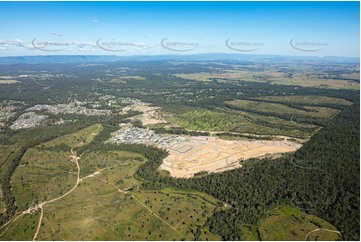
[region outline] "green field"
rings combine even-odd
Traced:
[[[301,241],[308,240],[312,241],[316,240],[327,241],[341,240],[341,234],[335,227],[326,221],[316,216],[308,214],[296,208],[289,206],[281,206],[281,207],[271,210],[268,214],[266,218],[261,221],[258,227],[243,225],[242,228],[246,236],[246,240],[257,240],[280,241]],[[257,229],[259,235],[257,235]]]
[[[59,196],[67,191],[74,185],[76,178],[76,166],[71,163],[69,156],[71,155],[70,151],[66,152],[61,151],[57,152],[32,148],[33,149],[28,149],[15,172],[12,178],[13,189],[13,193],[16,199],[18,208],[24,210],[31,206],[33,206],[40,202]]]
[[[1,240],[22,241],[26,240],[31,241],[36,230],[38,224],[39,216],[39,212],[32,214],[24,214],[26,215],[19,216],[14,220],[7,226],[6,226],[0,230],[0,238]]]
[[[352,102],[348,101],[344,99],[331,97],[321,96],[307,95],[309,96],[296,95],[298,96],[270,96],[259,98],[258,99],[258,100],[265,101],[271,101],[280,102],[291,103],[307,105],[311,104],[312,105],[319,105],[321,106],[325,104],[334,104],[346,106],[352,105]]]
[[[32,240],[37,231],[41,209],[43,214],[36,239],[41,240],[189,240],[199,239],[206,240],[220,240],[220,238],[210,232],[208,227],[204,225],[206,221],[218,207],[222,207],[222,203],[210,196],[200,192],[169,189],[150,191],[144,191],[139,188],[140,182],[132,176],[146,159],[142,155],[135,153],[115,150],[107,151],[85,151],[78,159],[79,168],[70,160],[71,151],[60,150],[66,147],[80,147],[92,141],[95,135],[102,129],[102,125],[93,125],[79,131],[52,140],[27,150],[12,178],[13,191],[18,207],[18,212],[9,223],[0,229],[0,240]],[[29,208],[33,208],[32,213],[24,212]],[[42,209],[36,207],[43,202]],[[77,174],[78,170],[80,175],[77,184]]]
[[[62,145],[65,145],[71,148],[77,148],[90,143],[99,132],[103,129],[102,125],[98,124],[97,124],[90,126],[81,130],[52,140],[41,145],[44,148],[51,148]]]
[[[319,129],[319,126],[314,125],[305,123],[301,123],[290,120],[284,119],[277,117],[257,114],[255,113],[231,109],[219,109],[223,111],[227,117],[234,115],[238,117],[242,116],[246,120],[245,125],[238,125],[232,130],[239,133],[248,133],[262,135],[282,135],[299,138],[306,139],[312,135],[315,131]]]
[[[307,111],[290,107],[286,105],[282,104],[263,102],[258,101],[240,100],[232,100],[225,103],[235,108],[253,112],[259,112],[272,115],[296,115],[309,117],[320,118],[329,118],[336,114],[337,110],[332,108],[320,107],[307,106],[303,106],[304,109],[307,109]]]
[[[220,240],[220,238],[210,233],[207,228],[203,229],[203,225],[208,217],[212,215],[214,206],[195,196],[184,194],[185,195],[177,194],[176,191],[170,192],[157,191],[145,192],[140,190],[128,193],[120,193],[110,183],[94,178],[90,178],[83,181],[79,187],[75,192],[62,200],[46,206],[45,208],[44,223],[39,235],[39,240],[179,240],[183,239],[190,240],[194,240],[195,235],[206,240]]]
[[[171,123],[173,123],[189,130],[216,132],[229,132],[246,134],[287,136],[305,139],[308,139],[315,131],[319,130],[325,121],[334,117],[342,107],[351,105],[352,103],[344,99],[313,95],[307,96],[271,96],[257,99],[257,101],[251,100],[241,100],[225,101],[225,106],[212,109],[198,108],[192,108],[187,111],[174,114],[167,120]],[[338,105],[337,108],[326,107],[328,105]]]
[[[128,82],[137,81],[144,81],[145,79],[145,77],[139,76],[119,76],[119,77],[111,79],[110,82],[110,83],[119,84],[123,83],[124,84]]]
[[[282,85],[290,85],[294,86],[311,87],[319,88],[340,89],[346,89],[359,90],[360,88],[360,84],[352,81],[341,79],[332,79],[316,78],[318,77],[312,78],[306,78],[302,76],[296,76],[291,79],[287,77],[273,78],[269,79],[269,83],[273,84]]]
[[[217,204],[217,200],[205,194],[174,190],[166,190],[146,192],[138,189],[138,181],[133,178],[133,174],[144,160],[142,156],[133,153],[112,151],[107,153],[94,152],[83,156],[79,163],[82,168],[82,181],[72,193],[60,200],[44,206],[44,218],[38,238],[40,240],[158,240],[178,240],[182,239],[193,240],[195,236],[201,236],[210,240],[219,240],[220,238],[209,232],[207,227],[203,228],[206,219],[212,215]],[[34,190],[28,190],[15,193],[18,201],[24,201],[42,186],[41,193],[47,193],[49,185],[38,179],[33,179],[29,185]],[[0,239],[7,239],[14,238],[10,228]],[[35,230],[31,227],[21,224],[21,229]],[[65,177],[66,180],[74,183],[75,177]],[[24,237],[18,239],[28,239],[30,234],[24,233]],[[98,170],[96,176],[87,176]],[[18,174],[14,178],[14,184],[17,183]],[[59,188],[54,185],[54,190],[59,192]],[[53,194],[52,198],[62,194]],[[40,193],[32,197],[41,197]],[[204,200],[201,195],[209,199]]]
[[[228,131],[234,127],[238,123],[240,124],[245,121],[240,118],[232,117],[225,117],[225,115],[219,112],[212,111],[199,109],[200,110],[194,110],[171,118],[170,121],[188,129],[192,130],[217,131]]]
[[[261,135],[282,135],[307,139],[319,126],[298,123],[271,116],[266,116],[252,113],[229,109],[218,109],[214,110],[198,109],[182,114],[173,116],[169,121],[190,130],[196,130],[220,132],[226,132],[247,133]]]
[[[190,80],[204,82],[210,82],[215,79],[223,83],[238,81],[253,82],[260,82],[279,85],[289,85],[293,86],[314,87],[326,88],[335,89],[349,89],[360,90],[360,84],[346,79],[342,79],[342,77],[329,79],[317,76],[318,75],[306,75],[302,73],[295,74],[290,77],[287,73],[281,72],[274,70],[260,71],[256,71],[244,69],[231,69],[229,70],[225,70],[217,74],[213,73],[192,73],[186,74],[182,73],[176,74],[174,76],[185,79]],[[352,78],[359,79],[359,75],[351,75]],[[350,77],[345,76],[345,78],[350,78]]]
[[[80,147],[91,142],[95,135],[99,133],[102,128],[102,125],[93,125],[71,134],[56,138],[33,148],[28,149],[22,158],[19,166],[16,170],[12,178],[13,186],[13,193],[16,199],[18,208],[23,210],[40,202],[59,196],[72,187],[76,178],[76,166],[70,161],[71,151],[72,148]]]

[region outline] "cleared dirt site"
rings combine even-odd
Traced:
[[[188,178],[192,177],[197,173],[203,171],[207,171],[208,173],[225,171],[238,168],[242,166],[239,161],[241,159],[246,159],[287,152],[292,152],[300,148],[303,145],[285,139],[281,141],[263,140],[237,140],[235,141],[225,140],[215,137],[205,137],[199,136],[197,137],[192,137],[168,147],[169,156],[165,158],[160,168],[162,170],[166,170],[170,172],[170,175],[179,178]]]

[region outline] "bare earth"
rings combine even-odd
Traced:
[[[162,123],[167,123],[167,121],[161,117],[158,111],[161,107],[152,106],[148,103],[144,103],[142,102],[138,104],[125,107],[120,114],[126,114],[128,111],[133,110],[143,112],[139,117],[137,115],[137,119],[141,121],[143,125],[150,125]]]
[[[140,105],[135,108],[135,110],[137,110],[143,112],[143,114],[141,118],[140,119],[143,125],[148,125],[162,123],[166,123],[166,120],[165,120],[159,116],[158,111],[160,108],[161,107],[157,107],[145,105]]]
[[[10,84],[17,83],[20,81],[15,80],[5,79],[0,79],[0,84]]]
[[[216,137],[205,137],[200,136],[196,137],[191,137],[185,141],[179,142],[168,148],[169,156],[164,159],[160,169],[169,171],[172,176],[179,178],[188,178],[193,177],[195,173],[203,171],[211,172],[222,172],[228,170],[239,168],[242,166],[239,161],[241,159],[246,159],[287,152],[293,152],[300,148],[302,144],[296,143],[285,139],[281,141],[259,140],[241,140],[233,141],[223,140]]]

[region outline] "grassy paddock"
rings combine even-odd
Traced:
[[[309,111],[289,107],[283,104],[272,103],[256,101],[242,100],[232,100],[225,103],[228,104],[232,107],[238,108],[244,110],[254,112],[260,112],[272,115],[276,114],[281,115],[297,115],[316,118],[329,118],[337,112],[337,110],[332,108],[306,106],[302,107]]]
[[[287,103],[291,103],[307,105],[310,104],[314,105],[319,105],[321,106],[327,104],[333,104],[347,106],[352,105],[352,102],[348,101],[344,99],[331,97],[323,96],[307,95],[309,96],[300,95],[297,95],[293,96],[270,96],[266,97],[258,98],[258,100],[267,101],[283,102]]]
[[[133,177],[140,165],[147,161],[142,155],[130,152],[114,150],[106,151],[89,151],[85,150],[79,161],[80,171],[80,184],[70,193],[61,199],[44,205],[44,216],[37,239],[42,240],[184,240],[221,240],[218,236],[211,233],[205,223],[221,203],[212,197],[201,192],[170,189],[166,189],[158,191],[144,191],[139,189],[140,182]],[[17,203],[19,212],[44,201],[59,197],[74,187],[77,179],[77,172],[76,165],[70,161],[71,150],[65,151],[55,149],[64,145],[70,147],[78,144],[79,138],[84,141],[82,145],[89,143],[94,138],[94,134],[102,127],[93,125],[82,130],[55,139],[33,148],[28,149],[21,161],[12,179],[13,190]],[[0,239],[7,239],[30,240],[34,236],[39,216],[39,209],[35,215],[24,215],[10,226]],[[16,234],[16,231],[25,231],[21,234]],[[5,227],[0,233],[5,232]]]
[[[225,132],[247,133],[261,135],[282,135],[300,138],[308,138],[318,127],[318,126],[294,122],[276,117],[261,115],[237,110],[227,109],[208,110],[204,109],[197,109],[178,115],[174,115],[169,121],[189,130],[200,130],[204,131]]]
[[[339,240],[342,238],[340,234],[336,232],[329,232],[332,231],[338,231],[335,227],[326,221],[316,216],[308,214],[296,208],[289,206],[281,206],[268,212],[268,214],[266,218],[262,220],[257,229],[253,226],[242,225],[242,230],[246,236],[246,240],[255,240],[257,237],[259,240],[278,241],[305,241],[307,235],[307,240],[324,240],[332,241]],[[259,239],[257,234],[261,237]]]
[[[96,135],[100,133],[103,128],[104,127],[100,124],[97,124],[90,126],[79,131],[63,136],[52,140],[41,145],[42,147],[46,148],[50,148],[55,147],[61,145],[66,145],[72,148],[77,148],[90,143],[94,138]]]

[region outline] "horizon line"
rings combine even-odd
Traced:
[[[160,54],[150,54],[146,55],[134,54],[126,55],[104,54],[60,54],[62,55],[57,54],[53,54],[25,55],[13,55],[1,56],[0,54],[0,58],[23,57],[45,57],[68,56],[93,56],[93,57],[97,56],[120,57],[152,57],[173,56],[177,56],[182,57],[202,55],[228,55],[251,56],[269,56],[292,57],[302,57],[325,58],[356,58],[360,59],[360,55],[358,56],[352,56],[330,55],[298,55],[276,54],[265,54],[243,53],[234,53],[214,52],[211,52],[207,53],[192,53],[188,54],[176,53],[172,53],[166,54],[168,53]]]

